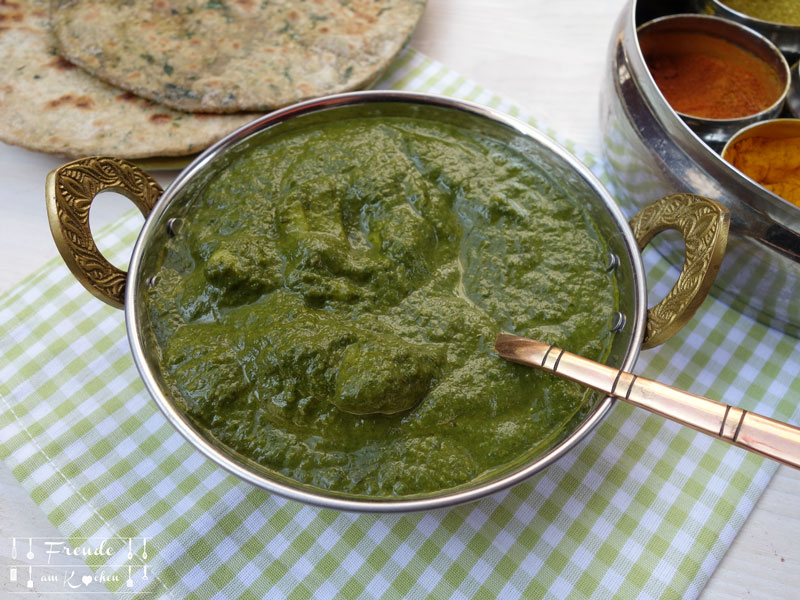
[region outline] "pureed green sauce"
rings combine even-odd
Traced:
[[[223,443],[269,469],[320,488],[373,496],[398,496],[441,490],[471,481],[522,456],[546,451],[570,431],[568,424],[591,408],[590,394],[577,385],[502,360],[493,353],[494,336],[501,330],[544,340],[601,361],[610,347],[609,320],[618,303],[614,280],[604,269],[606,249],[585,213],[543,170],[502,144],[444,124],[423,120],[378,117],[344,120],[285,135],[246,152],[192,200],[190,221],[169,241],[147,302],[165,376],[193,418]]]

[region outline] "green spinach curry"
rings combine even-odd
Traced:
[[[500,330],[541,339],[601,361],[610,347],[609,321],[618,301],[614,280],[604,269],[606,249],[586,214],[544,170],[507,146],[454,126],[413,118],[370,117],[344,120],[280,136],[250,149],[209,182],[192,202],[189,222],[167,245],[146,299],[165,377],[193,419],[225,445],[271,470],[313,486],[355,494],[390,497],[437,491],[467,483],[520,457],[548,450],[567,433],[564,426],[591,408],[590,394],[579,386],[505,361],[493,354],[493,339]]]

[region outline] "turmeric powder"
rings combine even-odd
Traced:
[[[746,175],[774,193],[795,205],[800,206],[800,137],[773,138],[765,137],[750,137],[734,143],[725,153],[725,159]]]

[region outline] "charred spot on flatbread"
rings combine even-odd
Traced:
[[[78,68],[73,64],[68,61],[59,55],[55,55],[51,60],[46,63],[47,66],[60,70],[69,70]]]

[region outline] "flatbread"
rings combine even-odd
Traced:
[[[75,156],[98,154],[130,158],[183,155],[199,151],[250,120],[257,115],[192,115],[171,110],[99,81],[56,54],[54,41],[48,30],[48,0],[0,0],[0,129],[0,140],[38,151]]]
[[[361,88],[376,78],[385,69],[407,41],[424,10],[425,0],[128,0],[119,3],[106,0],[53,0],[51,20],[61,55],[100,78],[152,100],[180,110],[195,112],[231,112],[245,110],[268,110],[313,97]]]

